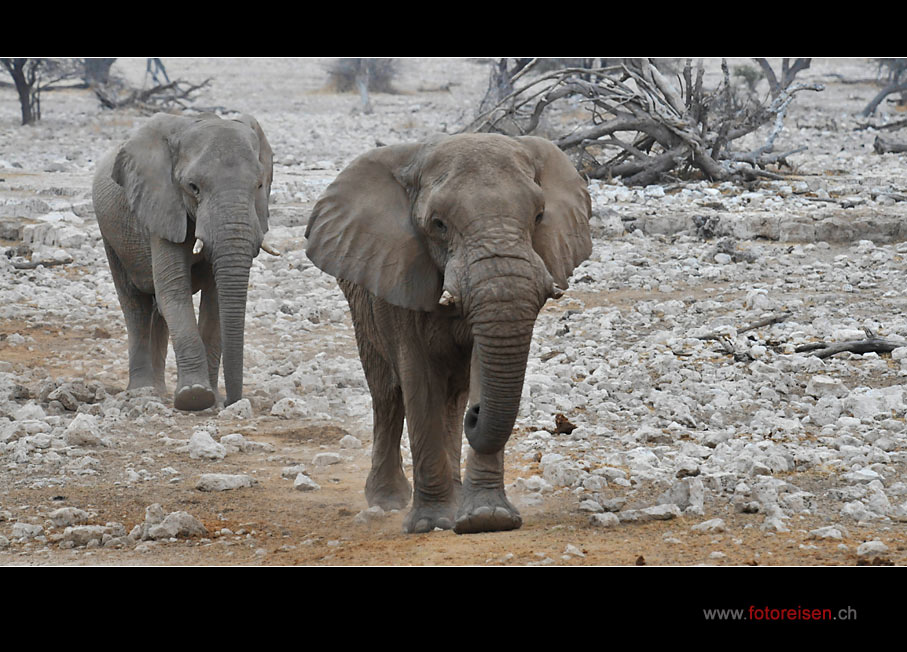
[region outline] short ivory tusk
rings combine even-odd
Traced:
[[[202,251],[204,244],[202,240],[198,238],[195,242],[193,249],[193,254],[198,254]]]
[[[268,234],[266,234],[261,244],[261,249],[267,253],[274,256],[281,256],[280,251],[273,247],[268,241]]]
[[[445,290],[442,294],[439,300],[439,304],[447,306],[456,303],[456,299],[449,291]]]
[[[552,292],[552,296],[554,299],[558,299],[562,297],[564,294],[565,290],[561,288],[554,284]]]

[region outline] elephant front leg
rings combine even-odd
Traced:
[[[459,534],[518,529],[523,523],[518,510],[507,499],[504,487],[504,448],[493,454],[479,454],[470,447],[467,456],[467,467],[460,504],[454,528],[455,532]]]
[[[454,460],[454,454],[450,442],[447,415],[451,412],[446,400],[446,391],[439,387],[437,379],[429,379],[423,376],[419,387],[410,395],[406,405],[406,416],[413,462],[413,508],[404,520],[404,531],[408,533],[428,532],[436,528],[453,529],[460,494],[459,469]]]
[[[219,401],[218,385],[219,373],[222,350],[220,316],[217,289],[212,280],[209,284],[202,289],[199,310],[199,331],[205,348],[209,380],[210,386]]]
[[[183,247],[155,237],[152,242],[152,253],[155,294],[158,308],[166,321],[172,340],[177,365],[178,377],[177,387],[174,394],[174,408],[181,410],[202,410],[213,406],[216,397],[209,381],[207,356],[196,320],[192,298],[192,288],[188,257]]]

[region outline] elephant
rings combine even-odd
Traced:
[[[521,528],[523,518],[506,496],[504,484],[504,449],[517,418],[535,321],[546,300],[562,296],[572,270],[591,254],[590,216],[592,203],[584,181],[562,151],[545,138],[466,133],[436,136],[422,142],[383,146],[362,154],[341,171],[316,202],[306,228],[306,254],[316,267],[335,277],[349,305],[361,363],[372,400],[373,440],[371,466],[366,483],[367,502],[385,509],[402,509],[413,499],[402,526],[405,533],[450,529],[459,534]],[[404,474],[400,444],[405,421],[412,455],[412,486]],[[463,481],[460,475],[463,430],[469,443]]]
[[[279,254],[267,240],[273,152],[259,123],[250,115],[227,120],[213,114],[183,116],[158,113],[147,120],[99,161],[93,180],[92,193],[94,208],[128,334],[129,388],[151,387],[166,397],[165,368],[168,339],[172,339],[178,378],[173,400],[174,408],[187,411],[208,409],[221,400],[217,386],[222,355],[226,406],[242,398],[245,313],[251,264],[260,249]],[[193,294],[201,290],[197,322]]]

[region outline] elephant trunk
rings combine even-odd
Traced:
[[[488,281],[478,283],[478,290],[469,293],[466,309],[472,329],[474,345],[479,366],[481,402],[470,407],[465,418],[464,428],[467,439],[474,450],[483,454],[493,454],[503,448],[510,436],[518,414],[535,319],[545,299],[543,283],[535,280],[539,276],[533,273],[535,266],[528,262],[521,264],[510,260],[508,274],[488,276]],[[469,274],[475,287],[475,274]]]
[[[211,257],[218,299],[220,323],[224,381],[226,392],[225,405],[229,405],[242,398],[243,384],[243,360],[245,317],[251,264],[262,238],[255,228],[255,223],[246,218],[230,225],[221,219]],[[249,215],[250,208],[245,201],[239,214],[236,209],[225,211],[230,215]]]

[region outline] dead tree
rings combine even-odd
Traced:
[[[19,97],[22,120],[22,125],[32,124],[41,118],[41,93],[61,87],[61,83],[75,79],[82,80],[78,83],[83,87],[88,83],[86,76],[86,59],[21,58],[4,58],[0,60],[12,78]],[[66,87],[72,87],[72,84],[67,84]]]
[[[0,61],[12,77],[19,98],[22,121],[21,125],[31,124],[40,119],[40,105],[38,80],[43,63],[43,59],[27,58],[2,58]]]
[[[328,66],[329,84],[335,91],[341,93],[354,91],[359,93],[362,112],[366,114],[372,113],[373,109],[369,96],[369,92],[388,93],[393,94],[398,92],[393,85],[393,79],[397,73],[397,64],[395,60],[386,58],[342,58],[333,62]]]
[[[145,113],[152,113],[163,111],[183,110],[188,108],[193,94],[205,87],[211,82],[210,78],[200,83],[193,83],[180,79],[141,90],[129,87],[123,81],[111,79],[107,84],[94,86],[93,90],[103,106],[110,109],[119,109],[127,107],[134,107]]]
[[[884,87],[868,104],[861,113],[862,117],[867,117],[873,114],[879,105],[889,95],[896,93],[901,93],[902,97],[902,102],[907,100],[907,58],[888,58],[879,60],[879,69],[887,69],[887,79]]]
[[[786,158],[803,148],[775,153],[774,144],[783,127],[783,119],[796,93],[805,90],[822,91],[822,85],[794,84],[796,73],[809,67],[809,59],[785,60],[778,76],[765,59],[757,59],[769,85],[769,95],[761,101],[752,94],[742,98],[735,91],[727,64],[722,60],[722,77],[715,91],[705,89],[703,63],[686,60],[680,74],[671,73],[665,64],[652,59],[627,59],[596,68],[566,68],[534,76],[526,74],[533,66],[525,65],[513,90],[492,107],[482,112],[465,130],[470,131],[494,131],[515,134],[533,134],[545,115],[564,107],[585,106],[589,120],[575,126],[570,133],[548,136],[562,149],[573,156],[580,170],[592,178],[620,178],[627,185],[646,185],[672,177],[700,175],[712,180],[749,180],[761,177],[778,178],[768,167],[787,164]],[[769,129],[761,146],[743,151],[734,148],[735,141],[765,126]]]

